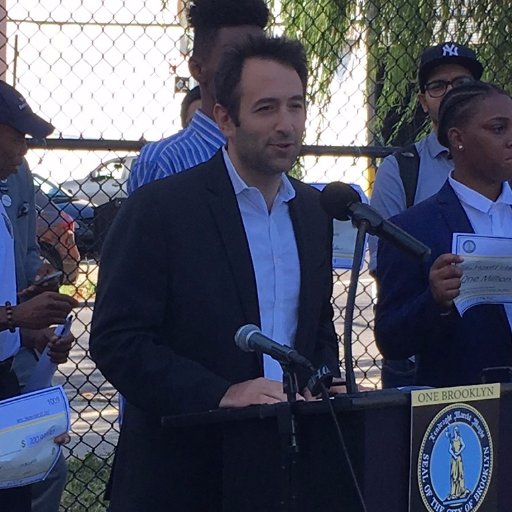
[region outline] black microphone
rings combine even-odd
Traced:
[[[373,208],[366,204],[362,203],[359,195],[353,188],[346,184],[341,182],[334,182],[327,185],[321,193],[320,201],[327,214],[336,219],[343,221],[351,218],[354,225],[358,227],[361,222],[367,223],[367,232],[387,240],[411,255],[423,260],[431,253],[430,248],[394,224],[384,218]]]
[[[234,336],[235,343],[241,350],[248,352],[257,351],[268,355],[279,362],[286,363],[294,363],[309,369],[313,369],[312,364],[295,350],[288,346],[282,345],[265,336],[257,326],[252,324],[248,324],[239,328]]]

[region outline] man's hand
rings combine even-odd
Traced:
[[[13,308],[13,322],[15,326],[31,329],[42,329],[55,324],[63,324],[71,309],[77,306],[78,302],[73,298],[66,295],[53,292],[44,292],[18,305]]]
[[[48,355],[53,364],[61,364],[66,362],[69,356],[70,351],[73,343],[75,339],[72,333],[64,336],[58,337],[55,335],[53,335],[48,344],[49,348]]]
[[[41,354],[52,337],[54,333],[54,328],[47,328],[45,329],[34,330],[30,329],[21,329],[21,344],[25,347],[36,350]]]
[[[57,271],[51,264],[45,262],[39,269],[34,279],[33,284],[19,292],[18,297],[23,300],[27,300],[45,291],[51,291],[58,292],[60,282],[61,278],[56,278],[46,282],[38,283],[46,276]]]
[[[345,380],[344,380],[340,378],[333,378],[332,384],[331,385],[328,390],[330,396],[331,395],[332,396],[340,394],[345,394],[347,393],[347,389],[346,385]],[[362,386],[356,383],[356,387],[358,391],[360,391],[364,390]]]
[[[340,394],[346,394],[347,392],[345,381],[340,378],[334,377],[330,387],[327,388],[327,393],[328,391],[329,396],[334,396]],[[302,393],[302,395],[306,401],[313,401],[322,399],[322,395],[320,394],[313,396],[308,388],[305,388]],[[358,389],[361,390],[361,386],[358,386]]]
[[[66,432],[57,436],[53,439],[54,443],[58,445],[64,445],[69,443],[71,439],[70,434]]]
[[[431,292],[434,299],[442,311],[449,311],[453,306],[453,299],[459,295],[460,291],[462,273],[462,269],[454,264],[463,262],[463,257],[453,254],[446,253],[440,256],[434,261],[429,274],[429,280]]]
[[[321,395],[319,395],[313,396],[309,388],[303,388],[305,389],[301,392],[301,396],[307,401],[315,401],[320,400],[322,399]]]
[[[70,352],[75,337],[71,334],[61,337],[55,336],[55,328],[48,328],[38,330],[22,329],[21,334],[21,341],[23,346],[37,350],[40,354],[44,351],[47,345],[49,345],[48,355],[54,364],[61,364],[66,362]]]
[[[243,407],[258,404],[273,404],[286,401],[287,397],[283,392],[283,383],[261,377],[256,379],[242,382],[231,386],[226,392],[220,402],[219,407]]]
[[[34,279],[34,283],[35,283],[45,276],[49,274],[54,273],[57,269],[47,262],[44,262],[39,268]]]

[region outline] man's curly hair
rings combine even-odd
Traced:
[[[188,16],[189,24],[194,30],[194,46],[193,51],[197,54],[203,54],[213,47],[218,31],[225,27],[231,27],[248,25],[252,26],[256,26],[264,29],[268,22],[269,12],[264,0],[193,0],[190,6]]]

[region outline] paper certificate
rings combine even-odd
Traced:
[[[332,264],[333,268],[347,269],[351,269],[353,265],[354,251],[357,235],[357,230],[352,224],[351,220],[341,221],[334,219],[333,224],[333,255]],[[350,186],[359,194],[362,203],[369,204],[368,199],[361,187],[351,182]],[[321,191],[326,185],[316,183],[311,185]],[[360,266],[364,263],[364,252],[363,257]]]
[[[464,257],[464,262],[459,265],[463,271],[461,282],[460,295],[454,299],[455,306],[461,315],[468,309],[474,305],[487,303],[500,304],[512,303],[512,238],[487,236],[463,233],[454,233],[452,241],[452,252]]]
[[[0,489],[23,486],[43,480],[56,463],[61,451],[61,447],[55,444],[53,440],[57,435],[67,432],[70,427],[69,403],[61,385],[39,391],[0,401]]]

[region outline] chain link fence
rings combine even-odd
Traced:
[[[68,363],[60,366],[55,382],[64,385],[71,403],[73,440],[67,452],[70,474],[61,510],[105,510],[100,498],[108,473],[108,464],[118,436],[116,392],[95,368],[87,353],[97,278],[99,253],[105,232],[126,195],[126,180],[133,162],[144,141],[156,140],[180,130],[180,106],[187,90],[195,85],[189,74],[187,63],[191,50],[191,34],[186,21],[186,1],[59,0],[0,1],[0,71],[4,79],[23,93],[34,110],[54,124],[56,131],[45,144],[32,143],[27,157],[38,191],[38,235],[44,257],[67,274],[62,290],[80,299],[73,330],[77,340]],[[505,2],[482,0],[386,0],[350,1],[324,0],[270,0],[272,20],[268,31],[299,37],[307,47],[312,66],[305,148],[298,167],[306,182],[325,183],[335,180],[357,183],[369,194],[379,160],[397,146],[410,142],[429,127],[424,115],[415,102],[417,59],[424,47],[451,39],[474,46],[486,68],[484,77],[507,87],[511,70],[510,8]],[[374,282],[364,266],[359,283],[353,328],[354,356],[357,380],[369,387],[380,386],[379,356],[373,337]],[[342,333],[349,271],[337,270],[333,273],[335,317],[338,334]],[[45,210],[55,208],[62,213],[49,220]]]

